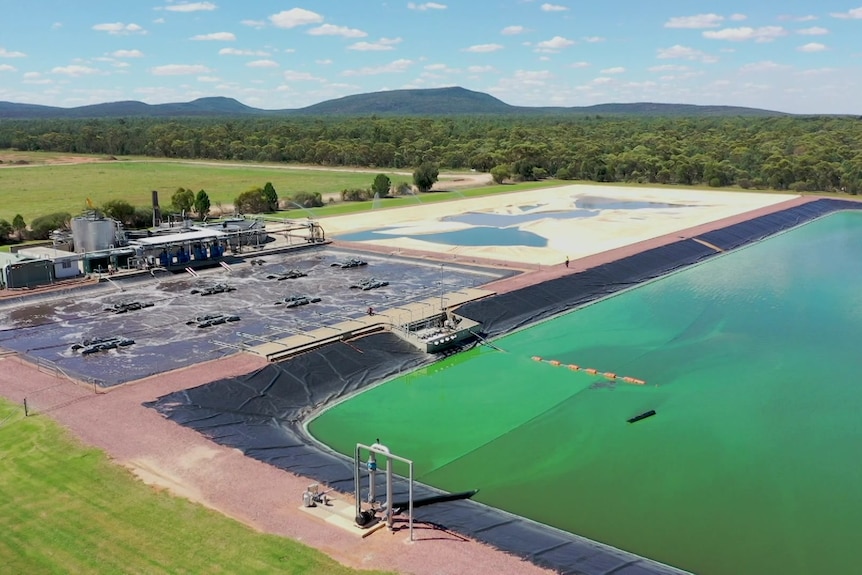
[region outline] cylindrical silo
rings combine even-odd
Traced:
[[[75,251],[79,253],[99,251],[109,249],[114,246],[116,239],[116,223],[113,219],[107,218],[78,217],[71,220]]]

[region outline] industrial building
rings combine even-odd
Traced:
[[[158,224],[148,230],[124,230],[121,223],[94,210],[71,220],[71,230],[58,230],[51,234],[52,247],[45,246],[21,248],[17,253],[0,255],[0,289],[29,288],[89,275],[152,270],[179,271],[218,265],[226,257],[236,255],[249,248],[259,249],[275,239],[268,234],[264,219],[237,217],[214,222],[195,222],[180,216],[171,221],[154,220]],[[281,220],[275,233],[286,236],[288,247],[326,242],[324,230],[315,220],[301,221]]]

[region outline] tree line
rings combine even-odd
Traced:
[[[12,120],[0,122],[0,148],[114,155],[140,155],[175,158],[282,162],[337,166],[356,166],[411,170],[423,164],[453,169],[471,169],[492,173],[498,181],[550,178],[569,180],[722,186],[800,191],[862,192],[862,120],[848,117],[769,117],[765,118],[717,117],[705,118],[542,117],[538,118],[479,116],[454,118],[421,117],[200,119]]]

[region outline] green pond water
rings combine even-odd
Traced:
[[[374,388],[325,412],[308,427],[318,439],[349,455],[357,442],[370,444],[378,438],[395,453],[414,460],[418,480],[451,491],[479,488],[478,501],[704,575],[858,573],[858,527],[862,513],[862,263],[862,214],[845,211],[495,341],[504,353],[482,346]],[[642,387],[532,360],[532,355],[646,380]],[[654,408],[657,416],[629,425],[625,419]]]

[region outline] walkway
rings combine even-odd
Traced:
[[[373,315],[367,315],[356,318],[345,318],[342,322],[308,331],[298,332],[290,336],[265,342],[245,350],[263,357],[270,361],[277,361],[336,341],[340,341],[401,325],[414,325],[438,316],[444,311],[471,301],[494,295],[493,291],[471,288],[464,289],[421,300],[383,309],[375,309]]]

